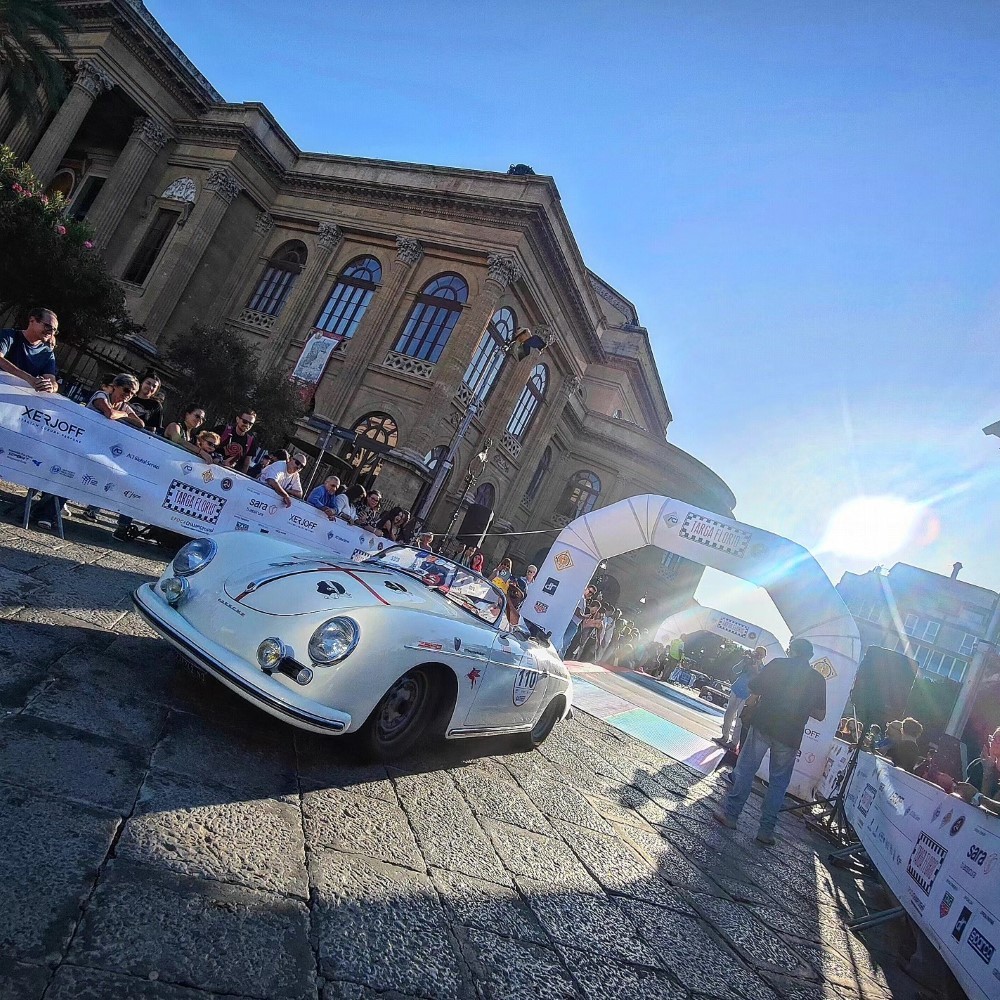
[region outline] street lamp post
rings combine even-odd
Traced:
[[[454,530],[459,517],[464,499],[475,485],[478,478],[484,472],[489,460],[489,451],[493,442],[488,437],[483,447],[474,457],[469,465],[463,488],[453,511],[442,543],[442,550],[452,538]]]

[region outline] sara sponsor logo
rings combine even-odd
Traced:
[[[988,965],[992,960],[996,950],[994,945],[980,932],[978,928],[973,928],[969,934],[967,941],[968,944],[979,957]]]
[[[215,525],[227,501],[197,487],[175,479],[171,483],[162,504],[164,508],[175,511],[185,516],[207,524]]]
[[[925,896],[929,896],[932,887],[948,853],[947,849],[925,833],[921,832],[915,844],[907,865],[907,873],[921,890]]]
[[[276,506],[272,505],[260,500],[253,499],[251,498],[248,502],[248,506],[250,509],[260,511],[260,512],[270,514],[275,512]]]
[[[299,515],[291,515],[289,519],[291,523],[306,530],[313,530],[318,526],[318,522],[305,518]]]
[[[21,423],[29,423],[45,432],[55,433],[62,437],[72,440],[78,440],[85,433],[84,428],[64,418],[33,407],[25,406],[21,416]]]
[[[989,874],[997,858],[996,854],[989,854],[984,848],[974,843],[969,849],[966,856],[961,865],[962,869],[972,877],[976,878],[980,869]]]

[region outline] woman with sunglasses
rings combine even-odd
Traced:
[[[192,448],[197,432],[205,422],[206,414],[203,405],[191,403],[187,405],[183,411],[180,419],[169,424],[164,431],[164,437],[176,444]]]

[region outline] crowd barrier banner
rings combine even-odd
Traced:
[[[20,381],[0,373],[0,475],[8,481],[123,514],[192,537],[228,531],[268,534],[300,542],[343,558],[359,560],[385,547],[385,540],[341,520],[331,521],[318,509],[296,499],[286,508],[276,493],[263,484],[219,465],[211,465],[163,438],[142,431],[54,394],[35,392]]]
[[[816,789],[816,799],[833,799],[841,790],[846,776],[846,772],[853,750],[853,746],[837,738],[833,742],[820,780]]]
[[[875,866],[895,896],[942,955],[971,1000],[994,1000],[1000,993],[1000,819],[869,753],[862,753],[845,798],[847,816]]]

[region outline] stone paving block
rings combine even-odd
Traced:
[[[786,978],[765,972],[764,977],[773,989],[785,1000],[862,1000],[861,995],[828,982],[814,982],[806,980]],[[864,1000],[876,1000],[876,994],[871,994]]]
[[[391,802],[397,802],[395,790],[384,765],[358,761],[351,758],[349,750],[336,738],[323,736],[296,729],[294,735],[299,778],[312,787],[336,787],[359,792]]]
[[[0,727],[0,781],[103,807],[123,815],[130,811],[146,768],[146,754],[138,748],[56,723],[22,714],[5,720]]]
[[[67,619],[60,621],[49,613],[40,611],[37,621],[30,622],[19,619],[0,619],[0,660],[17,660],[45,665],[65,653],[75,637],[74,632],[83,628],[78,621]],[[68,630],[61,628],[64,623],[72,627]]]
[[[471,986],[468,970],[447,925],[445,913],[431,881],[426,875],[358,856],[316,850],[310,854],[310,874],[314,889],[312,916],[313,931],[318,947],[320,972],[328,979],[357,982],[379,991],[390,990],[447,1000],[464,996]]]
[[[674,886],[689,891],[711,892],[716,891],[716,886],[706,875],[690,863],[684,855],[658,833],[652,831],[646,832],[628,828],[621,831],[621,836],[639,851],[650,863],[659,876]]]
[[[686,988],[718,997],[740,996],[748,1000],[760,1000],[773,997],[772,993],[756,975],[722,942],[711,935],[700,922],[686,915],[638,901],[622,900],[619,905],[630,917],[642,936],[656,952],[661,962]]]
[[[753,911],[757,917],[775,931],[783,935],[789,935],[819,943],[827,941],[835,947],[845,948],[849,934],[844,925],[851,918],[850,914],[842,916],[830,909],[823,907],[808,909],[800,907],[785,909],[772,903],[763,905],[753,905]]]
[[[116,997],[122,1000],[212,1000],[212,996],[202,990],[166,983],[159,980],[144,979],[64,964],[57,970],[45,1000],[111,1000]],[[246,998],[229,995],[226,1000],[250,1000]]]
[[[35,695],[40,692],[52,677],[51,671],[46,663],[32,663],[4,658],[0,663],[0,707],[11,709],[20,709]]]
[[[802,958],[779,937],[754,916],[745,906],[715,897],[691,894],[690,899],[695,907],[752,965],[761,970],[805,978],[816,978],[815,973]]]
[[[80,907],[89,894],[121,820],[110,812],[45,796],[36,791],[0,785],[0,967],[4,966],[4,949],[12,949],[20,958],[54,962],[60,959],[80,916]]]
[[[463,795],[477,817],[499,820],[521,828],[545,834],[551,834],[551,828],[544,816],[512,780],[498,780],[472,768],[453,770],[452,775]]]
[[[424,872],[427,866],[421,854],[409,825],[406,815],[397,803],[374,798],[359,791],[324,788],[304,791],[302,797],[302,812],[307,842],[311,850],[325,848],[366,855],[388,863],[402,865]]]
[[[2,950],[0,950],[0,1000],[42,1000],[52,972],[44,966],[30,965],[18,962],[10,962],[4,959]]]
[[[393,991],[379,992],[361,984],[345,981],[325,982],[319,994],[321,1000],[408,1000],[406,995]]]
[[[647,820],[623,801],[621,794],[610,798],[587,791],[584,795],[590,805],[605,819],[614,824],[623,824],[650,832],[653,828]],[[637,798],[631,801],[639,801]]]
[[[394,786],[416,836],[424,858],[429,866],[443,868],[510,885],[512,881],[485,832],[475,819],[468,805],[448,775],[443,773],[404,774],[392,771]]]
[[[124,613],[114,628],[117,633],[142,638],[155,639],[159,638],[156,632],[139,614],[132,610],[132,603],[130,598],[122,601],[118,607]]]
[[[288,794],[298,790],[291,733],[282,742],[252,731],[239,732],[181,713],[173,713],[169,718],[166,733],[153,754],[152,765],[154,770],[184,775],[210,783],[224,785],[246,798]]]
[[[89,905],[68,957],[71,963],[171,984],[197,984],[201,989],[219,993],[290,1000],[315,996],[315,965],[309,941],[309,914],[301,901],[168,872],[164,869],[117,859],[108,867]]]
[[[547,884],[553,889],[572,890],[599,895],[603,895],[601,888],[574,854],[562,841],[554,836],[547,837],[494,821],[485,821],[484,826],[507,870],[517,877],[530,878]]]
[[[60,679],[50,685],[32,701],[27,710],[31,715],[130,743],[150,750],[161,734],[168,710],[155,702],[119,696],[82,683],[67,679]]]
[[[657,873],[655,865],[624,840],[622,836],[608,835],[568,827],[564,824],[557,824],[557,829],[573,851],[603,888],[609,892],[645,900],[685,912],[692,912],[689,906],[675,889]]]
[[[610,823],[595,809],[582,794],[575,789],[549,778],[535,767],[508,759],[505,763],[506,770],[513,776],[544,815],[551,819],[559,819],[578,826],[602,832],[610,832],[612,828]]]
[[[442,869],[432,869],[430,874],[453,923],[490,931],[516,939],[548,944],[548,940],[535,915],[516,889]]]
[[[513,940],[483,930],[471,929],[464,932],[465,950],[476,972],[476,979],[483,984],[485,996],[490,1000],[574,1000],[581,994],[555,951],[548,948]]]
[[[827,944],[822,945],[795,938],[794,947],[809,963],[821,979],[862,995],[880,999],[889,991],[883,974],[879,972],[877,978],[868,974],[872,969],[870,958],[859,961],[849,948],[839,949]]]
[[[136,577],[135,587],[161,575],[173,556],[165,549],[144,547],[141,552],[121,549],[109,549],[100,554],[94,565],[104,569]]]
[[[664,972],[653,969],[638,967],[563,946],[557,944],[557,949],[574,978],[579,983],[583,997],[587,1000],[686,1000],[687,992]]]
[[[27,533],[15,528],[5,521],[0,521],[0,567],[19,573],[29,574],[50,563],[53,557],[52,545],[47,539],[27,537]],[[16,532],[18,536],[15,540],[7,536]],[[10,543],[16,540],[16,545]]]
[[[151,772],[144,783],[133,815],[127,821],[117,849],[117,855],[201,878],[208,878],[267,892],[295,895],[304,899],[308,896],[304,843],[297,797],[242,799],[230,789],[167,773]]]
[[[551,883],[518,877],[517,884],[528,904],[551,939],[558,944],[568,945],[601,956],[606,956],[652,968],[659,965],[654,951],[639,936],[626,913],[620,908],[616,900],[606,895],[553,887]]]

